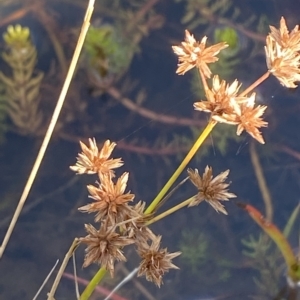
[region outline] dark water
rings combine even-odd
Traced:
[[[196,120],[203,125],[191,127],[165,123],[161,117],[159,122],[126,108],[110,95],[102,91],[94,84],[96,72],[100,72],[86,53],[82,57],[57,127],[27,201],[0,264],[0,299],[32,299],[57,259],[62,260],[74,238],[86,235],[83,224],[93,222],[92,216],[80,213],[76,209],[88,202],[86,186],[97,181],[93,176],[75,176],[68,168],[75,163],[80,141],[94,136],[100,142],[110,139],[119,143],[113,155],[124,158],[125,164],[121,171],[130,171],[129,188],[136,196],[136,200],[151,201],[174,171],[205,124],[208,116],[193,111],[193,103],[201,98],[194,87],[192,75],[179,76],[175,74],[177,60],[170,47],[183,40],[185,28],[195,27],[190,31],[200,40],[205,33],[211,35],[218,28],[238,24],[246,29],[246,33],[237,29],[238,45],[242,49],[213,71],[231,82],[236,78],[246,83],[251,83],[266,71],[263,42],[247,37],[247,32],[258,33],[262,36],[268,32],[267,24],[278,26],[281,14],[285,16],[289,29],[299,23],[299,1],[249,1],[232,1],[241,14],[233,18],[233,7],[222,14],[218,9],[215,18],[196,25],[200,17],[197,13],[189,24],[181,24],[188,2],[158,2],[150,9],[153,1],[144,1],[142,8],[130,1],[118,5],[117,1],[102,1],[96,5],[92,24],[99,26],[106,25],[123,34],[122,39],[116,34],[119,44],[114,53],[128,52],[128,63],[120,62],[118,73],[102,69],[102,84],[112,81],[114,88],[133,101],[138,101],[142,91],[146,95],[140,105],[154,113]],[[140,278],[127,283],[118,293],[127,299],[298,299],[287,292],[284,261],[273,243],[264,241],[255,248],[258,253],[255,260],[244,253],[251,250],[241,241],[257,241],[262,232],[246,213],[231,201],[225,204],[228,216],[217,214],[206,202],[195,208],[184,209],[153,225],[153,232],[163,235],[163,244],[170,252],[183,251],[183,255],[173,261],[181,270],[171,270],[164,278],[164,284],[160,289]],[[41,84],[39,109],[43,119],[39,128],[31,134],[23,134],[9,116],[2,123],[3,131],[0,155],[0,231],[3,238],[36,156],[62,84],[63,66],[58,58],[55,43],[63,50],[65,62],[67,66],[75,45],[86,3],[81,1],[52,1],[35,2],[2,1],[0,13],[1,32],[5,32],[8,24],[21,24],[29,27],[37,50],[38,60],[36,68],[45,74]],[[272,200],[274,223],[283,230],[292,212],[299,203],[300,157],[299,131],[300,121],[299,88],[291,90],[281,87],[276,78],[270,78],[257,89],[260,103],[269,105],[265,116],[270,125],[262,131],[267,144],[255,146]],[[197,168],[201,174],[207,164],[212,166],[215,175],[230,168],[230,191],[236,194],[238,201],[249,203],[265,214],[265,207],[250,157],[251,137],[244,133],[239,140],[215,131],[188,167]],[[133,247],[125,251],[129,261],[123,266],[117,264],[115,279],[105,278],[103,285],[111,290],[125,275],[124,268],[131,270],[137,266],[138,260]],[[76,251],[78,277],[89,281],[97,270],[97,265],[82,269],[84,246]],[[55,299],[75,299],[74,283],[69,279],[63,277]],[[190,197],[196,192],[191,184],[187,182],[168,202],[165,209]],[[149,10],[132,29],[125,26],[135,18],[130,18],[124,23],[124,11],[132,10],[133,14]],[[299,245],[299,216],[288,239],[294,249]],[[52,284],[51,278],[39,298],[44,299]],[[11,77],[10,68],[2,61],[1,71]],[[149,33],[141,38],[140,32],[146,28]],[[65,273],[73,274],[71,263]],[[96,294],[93,299],[104,299],[103,295]],[[128,50],[136,40],[133,52]],[[2,40],[1,52],[6,48]],[[194,11],[201,11],[201,4]],[[152,20],[154,12],[159,16]],[[48,20],[43,14],[47,10]]]

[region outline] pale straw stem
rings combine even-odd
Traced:
[[[3,240],[2,244],[0,248],[0,259],[4,252],[13,230],[24,205],[37,174],[39,168],[43,159],[51,137],[58,119],[61,110],[73,75],[75,70],[86,35],[90,24],[90,20],[94,7],[94,0],[89,0],[89,3],[86,12],[78,41],[72,58],[68,72],[55,108],[49,125],[43,141],[30,174],[25,186],[22,194],[12,219],[8,229]]]
[[[265,74],[264,74],[259,78],[245,90],[238,96],[241,97],[245,96],[255,88],[259,85],[265,80],[269,77],[270,73],[268,70]]]
[[[64,259],[58,272],[54,282],[50,291],[48,294],[48,296],[47,300],[55,300],[54,295],[58,286],[65,269],[70,259],[74,253],[74,252],[80,243],[79,239],[77,238],[75,238],[67,253],[66,254]]]

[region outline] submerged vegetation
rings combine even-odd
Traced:
[[[72,9],[83,14],[82,1],[63,1],[58,12],[56,0],[22,3],[13,0],[0,4],[7,9],[17,9],[0,23],[3,28],[2,59],[0,75],[0,132],[5,138],[1,160],[10,162],[9,166],[3,163],[3,186],[1,207],[3,236],[10,219],[5,218],[24,181],[23,177],[15,178],[16,186],[11,185],[12,170],[19,170],[20,177],[29,171],[19,160],[33,161],[27,157],[40,143],[39,139],[45,137],[14,216],[0,249],[9,283],[3,283],[5,298],[30,298],[42,285],[49,300],[61,298],[92,299],[93,292],[108,296],[114,285],[109,278],[133,280],[129,287],[122,287],[115,299],[184,299],[210,293],[230,299],[274,299],[295,300],[299,297],[300,259],[293,247],[299,240],[299,206],[295,207],[299,165],[294,161],[300,159],[295,129],[299,124],[293,114],[298,113],[297,90],[300,79],[300,33],[298,25],[288,30],[294,19],[276,15],[268,4],[260,11],[251,3],[241,5],[230,0],[214,1],[210,0],[176,1],[166,5],[157,0],[139,1],[102,1],[87,10],[82,27],[75,18],[64,23],[57,16],[66,17]],[[49,268],[53,258],[61,257],[67,246],[69,250],[54,277],[41,282],[42,268],[33,284],[25,276],[19,290],[10,286],[10,278],[15,261],[20,260],[31,271],[34,264],[30,257]],[[47,186],[30,192],[37,198],[26,202],[20,228],[13,230],[37,174],[42,177],[37,182],[47,181]],[[277,98],[290,90],[296,91],[284,103]],[[38,23],[38,30],[25,22],[28,14]],[[75,292],[66,284],[63,278],[75,280]],[[176,22],[169,14],[169,5],[177,11]],[[278,153],[286,153],[283,163],[276,161]],[[52,134],[53,143],[41,164]],[[68,165],[78,175],[75,179],[67,171]],[[73,82],[65,103],[64,99],[73,74]],[[78,141],[81,149],[74,164],[74,158]],[[67,263],[72,257],[74,270],[68,269]],[[174,54],[179,59],[176,72]],[[15,140],[16,146],[10,148],[10,140]],[[71,61],[71,53],[76,43],[76,50]],[[91,27],[88,21],[94,12]],[[10,249],[22,254],[17,257]],[[41,244],[45,250],[37,252]],[[58,96],[58,106],[53,102]],[[7,251],[14,258],[6,257]]]
[[[0,80],[5,88],[4,94],[3,96],[8,107],[7,112],[13,124],[15,130],[24,135],[33,135],[38,133],[42,120],[41,112],[39,110],[39,101],[40,99],[39,90],[43,76],[43,72],[38,72],[34,73],[37,61],[37,52],[35,47],[31,41],[29,28],[18,25],[14,26],[9,26],[6,33],[3,36],[7,50],[2,53],[2,57],[11,69],[12,77],[9,77],[0,72]]]

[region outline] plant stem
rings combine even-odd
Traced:
[[[83,292],[80,297],[80,300],[88,300],[91,295],[100,281],[102,280],[106,273],[106,269],[102,267],[101,267],[88,284]]]
[[[207,82],[205,77],[203,73],[200,68],[198,68],[199,72],[202,82],[203,85],[206,98],[208,98],[208,96],[207,91],[209,90]]]
[[[48,294],[48,300],[54,300],[54,295],[55,293],[62,276],[65,269],[67,265],[69,260],[72,256],[74,252],[78,246],[80,242],[79,241],[77,238],[75,238],[67,253],[66,254],[64,259],[58,272],[54,282],[50,291]]]
[[[169,190],[179,176],[190,161],[193,157],[212,130],[217,122],[211,119],[202,133],[198,138],[182,162],[172,176],[149,206],[145,211],[145,214],[149,214],[153,212],[157,206]],[[80,300],[87,300],[90,296],[99,282],[100,282],[106,273],[106,271],[104,268],[100,268],[98,272],[94,276],[88,285],[85,289],[80,298]],[[158,217],[162,218],[168,214],[170,214],[178,209],[187,205],[191,202],[191,198],[176,206],[172,209],[164,213],[164,216],[160,215],[150,221],[152,223],[158,220]]]
[[[168,181],[156,197],[145,211],[145,214],[149,214],[153,212],[154,211],[156,207],[174,183],[182,172],[193,157],[212,130],[216,124],[217,122],[211,119],[202,133],[198,138],[184,159]]]
[[[147,226],[154,223],[154,222],[158,221],[167,216],[188,205],[194,200],[194,196],[193,196],[177,205],[158,215],[146,223],[145,226]]]
[[[264,74],[259,78],[245,90],[238,96],[241,97],[245,96],[255,88],[259,85],[265,80],[269,77],[270,73],[268,70],[265,74]]]
[[[262,197],[265,207],[266,215],[266,219],[270,222],[272,221],[273,215],[273,208],[272,199],[270,191],[266,182],[266,179],[264,175],[263,169],[259,160],[259,158],[255,145],[254,141],[252,140],[250,144],[250,156],[254,171],[258,186],[261,193]]]
[[[24,205],[26,201],[39,169],[43,159],[56,125],[59,116],[65,100],[65,98],[71,82],[71,80],[75,71],[77,64],[90,23],[90,19],[92,15],[95,0],[89,0],[88,6],[86,12],[83,22],[80,35],[71,61],[67,75],[62,88],[49,125],[48,127],[41,146],[29,176],[26,183],[20,199],[8,229],[3,240],[2,244],[0,248],[0,258],[1,258],[5,250],[20,214]]]
[[[291,280],[296,283],[300,281],[300,265],[289,243],[286,238],[283,234],[277,227],[277,226],[265,219],[263,215],[254,207],[248,204],[240,204],[241,207],[245,209],[252,218],[265,232],[276,244],[282,255],[285,261],[287,268],[287,273]]]

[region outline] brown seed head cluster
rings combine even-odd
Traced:
[[[80,141],[80,144],[82,151],[78,156],[76,165],[69,168],[79,174],[85,174],[83,173],[89,174],[100,173],[105,174],[109,173],[112,175],[114,174],[113,169],[118,168],[124,164],[120,158],[116,159],[109,159],[112,152],[116,145],[115,143],[111,143],[108,139],[104,144],[99,152],[95,139],[89,139],[89,147]]]
[[[129,174],[126,172],[121,175],[117,180],[116,184],[112,181],[112,177],[111,173],[104,174],[100,173],[99,175],[100,183],[98,181],[98,187],[93,185],[88,185],[87,188],[90,194],[90,198],[94,199],[94,202],[79,208],[80,211],[85,212],[92,213],[90,212],[96,213],[95,220],[96,222],[100,222],[103,218],[108,217],[110,220],[111,224],[115,224],[117,222],[121,222],[124,218],[128,211],[126,204],[134,199],[134,194],[124,193],[126,188]]]
[[[157,236],[152,242],[151,247],[147,244],[141,244],[138,250],[138,253],[142,259],[141,263],[139,268],[138,275],[139,276],[145,275],[147,280],[154,282],[159,288],[162,282],[162,277],[170,268],[177,269],[179,268],[171,262],[173,258],[179,256],[182,252],[168,253],[166,248],[161,250],[160,246],[161,236]]]
[[[145,202],[139,201],[136,205],[132,205],[135,195],[126,191],[129,174],[126,172],[116,179],[115,170],[123,165],[121,158],[110,158],[116,144],[107,140],[99,151],[95,139],[89,139],[89,147],[80,141],[82,151],[78,156],[76,164],[69,168],[79,174],[97,174],[99,182],[95,185],[88,185],[87,189],[93,202],[79,208],[80,212],[95,213],[96,228],[90,224],[85,225],[87,236],[80,239],[81,242],[87,244],[86,253],[83,266],[85,267],[93,263],[97,263],[109,271],[112,277],[114,273],[114,261],[126,261],[123,251],[124,247],[134,243],[141,258],[138,274],[140,276],[145,275],[147,280],[154,282],[159,287],[162,283],[162,276],[170,269],[178,269],[171,261],[181,253],[168,253],[166,248],[160,248],[161,236],[156,236],[146,225],[152,218],[153,214],[145,215]],[[258,81],[243,93],[239,94],[240,85],[236,79],[231,85],[220,79],[218,75],[213,76],[211,89],[207,84],[206,79],[211,77],[212,73],[207,65],[218,60],[216,56],[220,51],[228,46],[225,42],[206,47],[206,35],[199,43],[186,29],[185,39],[180,46],[173,46],[173,50],[179,57],[177,73],[181,75],[195,67],[199,69],[205,89],[206,100],[194,103],[194,108],[199,111],[210,112],[212,121],[237,125],[237,134],[240,135],[244,130],[262,144],[264,141],[259,128],[267,126],[267,122],[262,119],[266,106],[262,105],[255,106],[255,93],[247,96],[248,92],[262,81]],[[289,32],[285,20],[281,18],[279,30],[270,25],[271,33],[267,36],[265,49],[267,65],[270,73],[277,77],[281,84],[290,88],[296,88],[295,82],[300,81],[300,36],[299,25]],[[201,177],[197,170],[188,169],[189,178],[196,187],[198,192],[191,200],[189,206],[195,206],[204,201],[208,202],[217,212],[228,214],[221,201],[226,201],[237,196],[228,191],[229,183],[226,183],[229,169],[213,178],[212,168],[207,166]]]
[[[266,122],[261,118],[267,106],[263,105],[259,105],[255,107],[255,93],[253,93],[248,97],[244,96],[242,97],[238,96],[238,92],[241,86],[236,79],[231,85],[227,84],[224,80],[220,81],[219,76],[215,75],[212,80],[212,88],[207,91],[207,99],[199,102],[194,103],[194,107],[196,110],[208,112],[211,114],[211,118],[217,122],[230,124],[233,125],[237,125],[237,135],[239,135],[245,130],[254,138],[261,143],[264,143],[264,141],[259,128],[268,126]]]
[[[202,177],[199,174],[197,169],[193,170],[188,168],[188,173],[190,181],[197,187],[198,193],[194,196],[194,200],[190,204],[189,206],[193,206],[198,205],[204,200],[210,204],[217,212],[221,212],[227,215],[227,212],[224,207],[219,201],[227,201],[231,198],[237,197],[232,193],[228,192],[229,183],[225,183],[225,179],[226,180],[230,170],[225,171],[221,173],[215,177],[213,177],[212,172],[212,168],[207,166],[206,167]]]
[[[81,242],[87,245],[85,257],[83,266],[86,267],[93,263],[97,263],[110,272],[112,277],[114,274],[114,267],[115,261],[126,261],[123,251],[124,247],[131,244],[135,244],[142,260],[139,271],[140,275],[146,275],[147,279],[152,281],[160,286],[162,282],[162,276],[169,268],[178,268],[171,263],[172,258],[177,257],[179,253],[170,254],[164,249],[159,248],[161,237],[157,237],[145,224],[154,216],[144,214],[145,207],[145,203],[141,201],[134,205],[130,204],[136,196],[126,191],[129,174],[125,172],[119,178],[115,178],[115,169],[123,165],[121,158],[114,159],[110,157],[116,144],[107,140],[99,151],[95,139],[89,139],[89,147],[80,142],[82,152],[78,156],[76,165],[69,168],[79,174],[90,174],[97,173],[99,181],[96,186],[92,185],[87,186],[90,196],[94,201],[79,208],[80,212],[95,213],[95,222],[98,223],[96,228],[90,224],[85,225],[87,236],[80,239]]]
[[[202,42],[197,42],[194,37],[187,29],[185,32],[185,41],[181,43],[183,46],[172,46],[174,53],[178,55],[179,59],[178,69],[177,69],[176,73],[180,75],[184,74],[188,71],[195,67],[199,68],[203,73],[205,77],[210,78],[211,72],[207,65],[207,64],[216,62],[219,59],[215,56],[222,50],[229,46],[224,42],[219,43],[210,47],[206,47],[207,36],[204,36],[201,41]]]
[[[80,239],[81,242],[87,244],[86,252],[87,254],[84,262],[83,267],[86,267],[95,262],[104,267],[109,271],[113,278],[114,272],[114,261],[127,261],[122,251],[122,248],[130,244],[134,244],[134,240],[121,235],[115,232],[113,227],[108,227],[102,224],[99,230],[95,228],[90,224],[86,224],[85,227],[88,234],[86,237]]]
[[[278,29],[270,25],[271,33],[267,36],[265,49],[267,66],[270,72],[279,80],[281,84],[289,88],[295,88],[298,86],[294,83],[300,81],[300,36],[299,25],[295,26],[293,30],[289,32],[284,18],[282,17],[280,21],[280,28]]]
[[[258,128],[267,126],[267,122],[263,121],[262,116],[267,107],[259,105],[255,107],[255,93],[249,96],[239,96],[238,93],[241,86],[236,79],[231,85],[227,84],[224,80],[220,80],[219,76],[215,75],[212,80],[212,87],[206,89],[206,100],[202,100],[193,104],[196,110],[208,112],[211,114],[211,118],[217,122],[225,123],[233,125],[237,125],[237,134],[239,135],[245,130],[254,138],[261,143],[265,142]],[[204,77],[210,78],[211,72],[206,64],[215,62],[219,59],[214,56],[229,45],[221,43],[205,48],[207,37],[204,37],[199,44],[190,33],[186,30],[186,36],[182,46],[173,46],[173,51],[179,56],[179,62],[177,72],[179,74],[183,74],[196,66]]]

